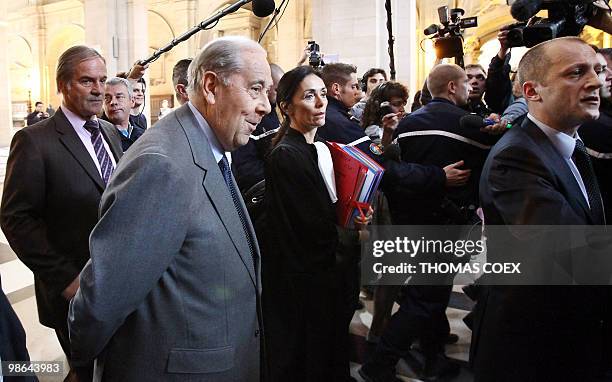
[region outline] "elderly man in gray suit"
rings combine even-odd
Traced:
[[[231,151],[248,142],[250,133],[271,108],[266,94],[272,82],[265,51],[256,42],[240,37],[227,37],[215,40],[204,47],[189,67],[189,102],[161,120],[132,146],[118,166],[101,200],[101,218],[90,238],[91,259],[80,275],[80,288],[70,305],[69,326],[74,361],[84,363],[96,358],[95,380],[111,381],[260,381],[260,342],[261,338],[259,250],[252,226],[230,169]]]

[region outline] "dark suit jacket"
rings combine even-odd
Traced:
[[[81,286],[71,304],[69,322],[73,363],[86,364],[97,357],[96,380],[117,381],[259,381],[261,325],[258,314],[260,288],[259,253],[255,242],[256,266],[253,261],[246,236],[228,188],[211,150],[206,136],[186,103],[159,121],[127,151],[102,197],[101,218],[91,234],[91,259],[80,275]],[[247,215],[248,230],[255,236]]]
[[[475,308],[475,323],[473,331],[472,352],[476,381],[592,381],[599,370],[602,357],[603,332],[602,327],[603,312],[607,301],[604,287],[580,286],[489,286]],[[498,239],[505,235],[513,254],[519,255],[541,242],[542,248],[555,246],[555,242],[518,238],[509,228],[513,225],[583,225],[602,224],[593,218],[570,168],[544,133],[527,118],[522,126],[514,127],[493,147],[483,169],[480,188],[480,197],[486,225],[508,226],[507,231],[487,240],[487,261],[496,261],[496,256],[503,250]],[[544,272],[550,270],[545,266],[540,268]]]
[[[28,361],[30,360],[26,345],[26,334],[23,327],[11,305],[7,297],[2,290],[1,281],[0,279],[0,358],[3,362],[8,361]],[[37,377],[5,377],[5,380],[13,382],[30,382],[37,381]]]
[[[402,187],[387,193],[389,200],[391,213],[395,224],[439,224],[449,219],[439,208],[444,197],[448,197],[459,207],[466,207],[470,205],[478,206],[478,186],[482,167],[491,146],[498,141],[499,137],[482,132],[476,128],[461,127],[459,120],[469,113],[446,99],[434,98],[431,102],[403,119],[393,133],[401,149],[402,161],[415,164],[431,166],[442,168],[450,164],[463,160],[465,164],[463,168],[470,169],[471,174],[465,186],[446,188],[433,191],[429,189],[423,190]],[[452,137],[467,138],[469,143]]]
[[[89,235],[98,218],[98,205],[105,185],[90,155],[60,108],[52,117],[17,132],[12,141],[8,161],[0,214],[0,224],[14,252],[34,273],[39,318],[43,325],[56,328],[66,325],[68,303],[60,294],[75,279],[89,258]],[[103,135],[117,161],[122,152],[118,133],[114,126],[99,119]]]
[[[121,144],[123,152],[127,151],[135,141],[139,138],[144,134],[145,130],[136,125],[132,125],[132,131],[129,138],[124,136],[124,135],[119,132],[119,135],[121,140]]]

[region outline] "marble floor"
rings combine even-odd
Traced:
[[[33,285],[33,275],[14,254],[9,247],[4,235],[0,231],[0,274],[2,278],[2,287],[4,291],[24,326],[27,336],[27,345],[32,361],[60,361],[65,362],[65,358],[57,340],[54,331],[39,324]],[[473,380],[470,372],[467,368],[467,362],[471,332],[465,325],[462,320],[470,306],[470,302],[457,286],[453,293],[450,306],[447,313],[451,327],[451,331],[459,336],[458,343],[447,346],[446,350],[448,355],[462,366],[460,375],[447,380],[454,382],[469,382]],[[351,367],[352,374],[359,382],[363,381],[358,375],[357,371],[364,357],[366,346],[365,337],[372,319],[373,302],[368,300],[364,302],[365,309],[355,312],[350,328],[354,348]],[[401,360],[397,367],[398,376],[405,381],[417,382],[415,373],[407,361]],[[8,148],[0,148],[0,193],[5,175]],[[43,376],[39,378],[41,382],[54,382],[63,380],[63,376]]]

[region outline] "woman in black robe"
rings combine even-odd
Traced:
[[[263,301],[265,332],[271,381],[336,381],[349,380],[348,365],[339,365],[337,344],[348,335],[348,323],[341,325],[340,285],[336,276],[336,255],[340,241],[358,243],[358,231],[337,228],[334,194],[326,184],[319,168],[319,160],[326,157],[325,152],[319,154],[314,144],[317,128],[324,125],[327,102],[325,85],[318,74],[310,66],[300,66],[286,73],[277,86],[277,102],[285,119],[273,143],[273,149],[267,158],[265,167],[266,187],[265,199],[268,245],[262,257]]]

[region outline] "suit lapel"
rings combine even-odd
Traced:
[[[108,144],[116,162],[118,162],[122,155],[123,155],[123,151],[121,145],[121,139],[118,130],[113,125],[102,120],[99,120],[101,132],[105,140]]]
[[[203,186],[219,216],[237,252],[248,271],[254,285],[258,285],[257,279],[246,236],[242,227],[242,223],[234,205],[233,201],[211,149],[207,137],[198,124],[187,103],[177,110],[175,114],[187,137],[193,155],[194,163],[205,171]],[[249,227],[254,238],[254,233],[246,209],[244,209]],[[255,256],[260,257],[255,239]]]
[[[546,135],[532,122],[526,118],[524,126],[528,133],[545,153],[544,157],[547,162],[549,167],[553,168],[563,186],[568,192],[567,198],[569,203],[577,213],[583,210],[583,213],[591,223],[594,223],[591,211],[585,199],[578,183],[574,175],[565,160],[555,148]]]
[[[91,178],[98,186],[102,190],[104,190],[105,185],[93,160],[74,129],[60,108],[59,108],[53,116],[55,127],[60,135],[59,140],[73,156]]]

